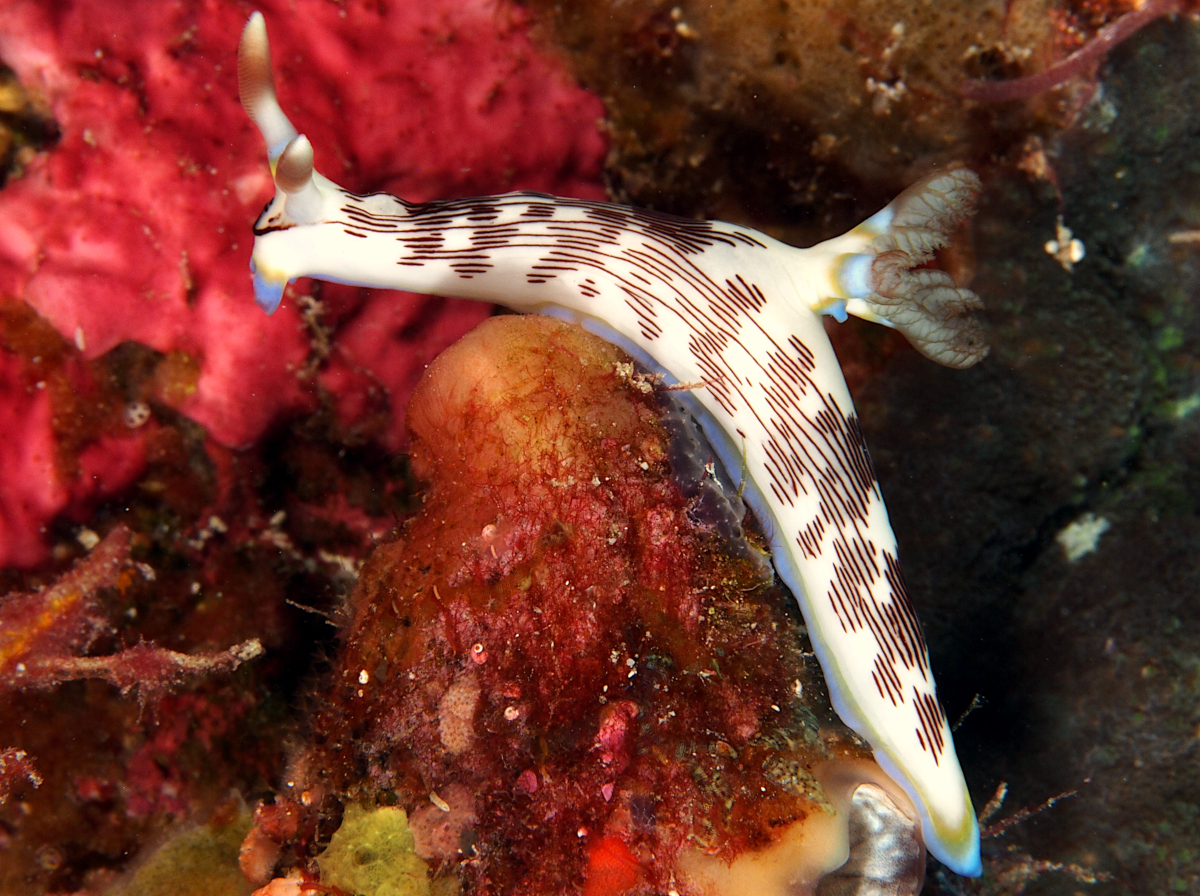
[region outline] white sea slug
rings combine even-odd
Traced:
[[[727,471],[744,471],[745,496],[770,533],[775,570],[798,599],[837,714],[872,745],[876,759],[918,806],[925,844],[933,855],[962,875],[981,873],[978,825],[931,672],[925,642],[898,564],[896,543],[847,387],[819,314],[854,315],[899,329],[920,352],[938,363],[965,369],[988,351],[974,312],[980,300],[940,271],[920,267],[972,210],[980,181],[963,167],[928,176],[851,232],[808,249],[791,247],[753,230],[728,223],[692,221],[626,207],[528,192],[416,204],[385,194],[356,195],[313,171],[313,147],[294,127],[277,103],[264,19],[256,12],[243,30],[237,70],[242,103],[266,141],[277,193],[256,222],[252,266],[256,302],[269,314],[280,304],[285,284],[298,277],[496,302],[520,311],[552,314],[578,323],[620,346],[671,382],[705,383],[686,397]]]

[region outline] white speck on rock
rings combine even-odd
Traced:
[[[1075,264],[1082,260],[1087,255],[1083,242],[1074,237],[1070,228],[1066,227],[1060,215],[1056,223],[1056,233],[1055,238],[1046,242],[1044,246],[1045,251],[1054,258],[1066,271],[1070,272]]]
[[[150,418],[152,412],[150,407],[146,402],[140,401],[134,401],[126,405],[123,414],[124,423],[128,428],[135,429],[140,427],[146,423]]]
[[[1063,551],[1068,562],[1074,563],[1084,556],[1095,551],[1100,538],[1111,526],[1110,521],[1103,517],[1097,518],[1093,513],[1085,513],[1058,533],[1056,539]]]

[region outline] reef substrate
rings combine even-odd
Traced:
[[[440,356],[420,381],[409,409],[413,472],[427,484],[420,511],[365,561],[335,665],[310,715],[308,739],[292,760],[278,805],[292,806],[302,820],[288,841],[302,857],[316,853],[349,806],[395,805],[406,810],[418,853],[438,880],[460,878],[472,894],[728,893],[759,879],[764,892],[807,892],[846,856],[846,804],[834,821],[840,791],[821,787],[837,767],[882,778],[861,743],[833,718],[794,603],[775,584],[758,542],[740,533],[740,499],[722,493],[710,455],[684,431],[674,434],[661,422],[663,394],[620,351],[577,328],[548,318],[504,316],[487,321]],[[804,829],[807,844],[756,877],[730,861],[769,850]],[[918,882],[921,849],[910,833]]]

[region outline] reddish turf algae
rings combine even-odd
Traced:
[[[658,396],[629,374],[622,352],[574,327],[539,316],[492,318],[438,357],[418,386],[408,412],[414,472],[429,484],[421,511],[370,556],[362,569],[339,659],[312,719],[308,744],[293,758],[280,806],[306,807],[291,839],[301,856],[317,852],[348,802],[399,803],[409,811],[419,847],[446,808],[471,820],[454,843],[424,850],[443,876],[461,875],[474,894],[665,892],[679,850],[698,847],[725,858],[768,845],[782,829],[818,809],[796,782],[824,757],[864,755],[828,716],[820,722],[797,698],[822,693],[819,672],[805,660],[806,641],[792,603],[750,563],[733,559],[714,533],[694,521],[670,467]]]

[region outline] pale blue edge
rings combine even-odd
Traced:
[[[253,287],[255,302],[268,316],[276,311],[281,303],[284,290],[287,284],[264,278],[260,276],[252,259],[250,265],[253,282]]]

